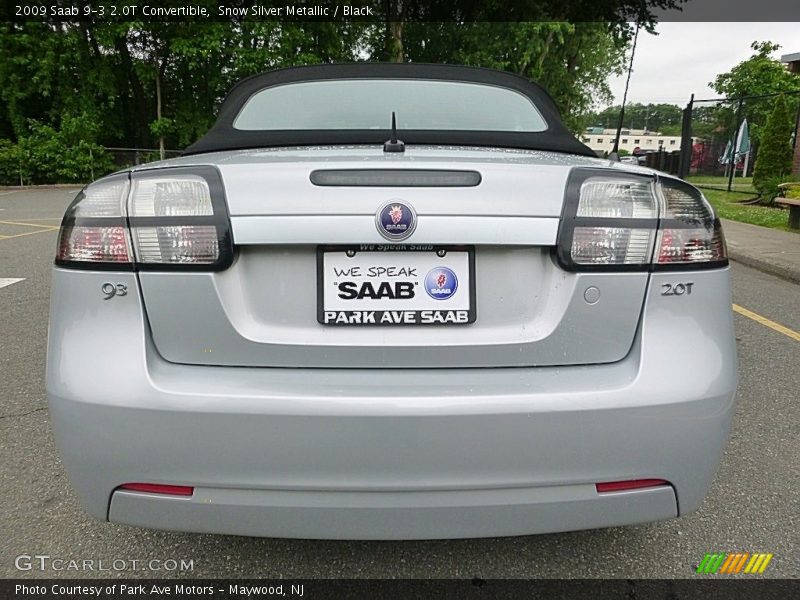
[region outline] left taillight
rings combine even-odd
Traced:
[[[84,269],[144,270],[192,270],[215,271],[226,269],[233,262],[233,246],[230,225],[221,178],[217,170],[211,167],[181,167],[150,170],[108,177],[86,187],[68,208],[62,222],[55,263],[62,267]]]
[[[82,190],[68,208],[62,221],[57,248],[56,264],[63,267],[84,268],[109,268],[121,270],[132,270],[132,249],[126,221],[126,204],[129,187],[129,179],[127,174],[108,177],[91,184]]]

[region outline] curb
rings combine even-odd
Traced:
[[[800,269],[785,266],[774,263],[752,255],[741,253],[736,250],[729,247],[728,252],[729,259],[742,264],[755,268],[759,270],[792,282],[800,284]]]

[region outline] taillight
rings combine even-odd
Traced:
[[[727,264],[725,244],[719,224],[710,206],[699,191],[682,181],[640,174],[594,169],[574,169],[568,182],[556,253],[559,264],[565,269],[575,271],[594,271],[599,270],[632,271],[672,268],[708,268]]]
[[[659,228],[654,261],[657,270],[667,267],[686,268],[704,268],[727,265],[727,249],[719,220],[715,216],[712,208],[699,191],[691,185],[679,180],[662,178],[660,188],[663,200],[662,204],[663,208]]]
[[[211,167],[182,167],[135,172],[131,175],[115,175],[93,183],[83,190],[67,210],[62,225],[55,264],[65,267],[91,269],[182,270],[223,270],[233,261],[233,247],[222,182],[217,170]]]
[[[91,184],[82,190],[68,208],[62,221],[57,249],[56,264],[60,266],[70,266],[78,268],[110,268],[119,270],[132,268],[132,253],[125,215],[125,205],[128,193],[129,183],[127,175],[115,175]]]

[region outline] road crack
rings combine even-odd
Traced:
[[[39,412],[47,410],[47,406],[43,406],[23,413],[14,413],[6,415],[0,415],[0,420],[14,418],[19,418],[23,417]]]

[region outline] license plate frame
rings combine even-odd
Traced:
[[[477,321],[475,266],[475,246],[458,245],[402,244],[361,244],[359,245],[322,245],[317,247],[317,322],[325,326],[352,327],[444,326],[469,325]],[[446,268],[452,272],[461,271],[456,278],[457,286],[452,296],[465,289],[468,293],[468,304],[466,308],[449,308],[445,305],[427,308],[399,309],[360,309],[352,310],[330,309],[326,311],[325,289],[326,289],[325,272],[327,254],[347,255],[347,251],[378,256],[384,252],[387,257],[397,254],[415,255],[430,254],[431,265],[442,258],[437,253],[444,252],[444,258],[451,253],[451,259],[456,258],[462,261],[465,254],[467,264],[454,269]],[[334,319],[326,318],[326,312],[340,313]],[[463,284],[463,275],[465,271],[469,276],[465,287]],[[415,284],[415,288],[424,294],[424,287]],[[431,305],[431,300],[424,299],[425,304]],[[366,313],[375,313],[372,320]],[[361,317],[350,316],[355,313],[361,313]],[[460,295],[459,300],[463,303],[464,297]],[[341,313],[346,313],[346,318],[341,317]],[[409,318],[408,313],[413,313],[413,318]],[[416,259],[416,263],[426,259]]]

